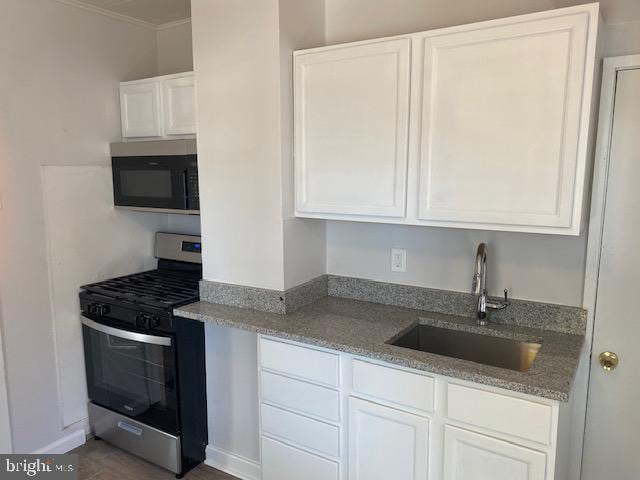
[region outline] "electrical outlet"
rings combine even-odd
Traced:
[[[391,249],[391,271],[396,272],[406,272],[406,249],[399,249],[393,248],[395,249]]]

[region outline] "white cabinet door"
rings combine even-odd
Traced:
[[[193,73],[191,72],[182,75],[162,80],[164,121],[164,135],[176,135],[195,134],[195,111],[194,78]]]
[[[544,453],[536,451],[469,431],[446,425],[445,430],[444,463],[444,480],[545,480],[546,457]]]
[[[426,480],[428,473],[428,454],[429,420],[418,416],[352,397],[349,397],[349,446],[348,450],[349,480]]]
[[[385,217],[405,217],[408,140],[409,90],[410,70],[410,39],[404,38],[297,53],[295,58],[295,152],[296,209],[298,216],[309,214],[363,215]]]
[[[149,81],[139,81],[128,83],[122,83],[120,87],[121,120],[122,126],[122,135],[124,138],[133,137],[158,137],[162,136],[161,112],[160,83],[154,79]]]
[[[588,10],[490,26],[479,24],[454,33],[428,32],[415,37],[422,62],[422,99],[416,99],[416,109],[420,111],[421,131],[418,220],[430,225],[572,234],[578,234],[583,200],[591,88],[589,78],[593,76],[593,38],[589,39],[588,27],[598,19]]]

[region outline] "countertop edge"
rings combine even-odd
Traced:
[[[281,330],[255,326],[244,322],[240,322],[209,314],[196,313],[185,309],[187,306],[174,309],[174,314],[181,317],[221,326],[235,328],[246,331],[310,345],[381,361],[394,365],[465,381],[502,389],[508,391],[530,395],[564,403],[568,402],[578,366],[579,358],[566,390],[551,389],[519,383],[476,373],[461,371],[452,371],[451,367],[439,369],[437,365],[409,360],[405,360],[379,352],[372,351],[354,346],[331,342],[318,338],[295,334]],[[581,349],[585,347],[583,342]]]

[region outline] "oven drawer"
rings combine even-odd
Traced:
[[[180,473],[182,468],[181,461],[181,446],[180,437],[169,434],[89,402],[88,406],[90,426],[95,435],[112,444],[147,460],[175,473]]]

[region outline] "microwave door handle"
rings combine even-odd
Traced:
[[[189,189],[188,186],[188,169],[187,171],[186,169],[182,171],[183,177],[183,187],[184,191],[183,204],[183,208],[188,208]]]
[[[150,335],[130,331],[112,327],[96,322],[84,316],[81,319],[82,324],[92,329],[108,335],[142,343],[165,346],[171,347],[172,343],[171,338],[167,337]]]

